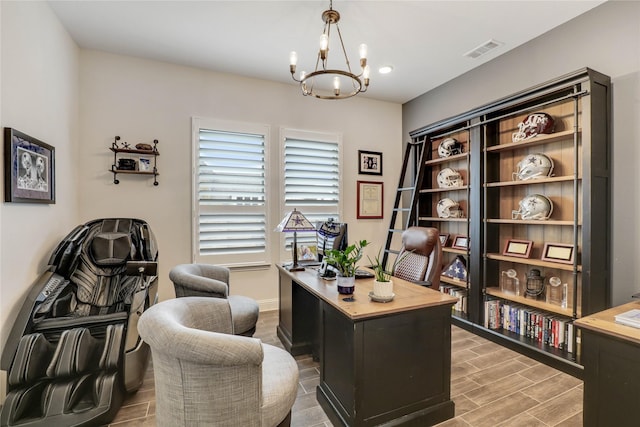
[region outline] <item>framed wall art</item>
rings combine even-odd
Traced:
[[[383,182],[357,181],[357,219],[379,219],[383,218]]]
[[[529,258],[533,245],[533,241],[510,239],[508,239],[506,243],[503,251],[503,255],[508,256],[518,257],[525,258]]]
[[[573,264],[574,256],[575,249],[573,245],[569,244],[553,243],[545,243],[541,260],[546,261],[555,262],[569,264]]]
[[[51,204],[55,203],[55,148],[52,146],[12,128],[5,127],[4,167],[5,171],[5,202],[40,203],[46,203]]]
[[[382,175],[382,152],[376,152],[359,150],[359,174]]]

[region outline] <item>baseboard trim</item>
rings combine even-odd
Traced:
[[[277,310],[279,309],[279,301],[278,297],[273,299],[261,300],[258,301],[259,307],[260,312],[266,311],[270,311]]]

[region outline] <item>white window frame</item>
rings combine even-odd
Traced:
[[[286,213],[291,211],[295,208],[299,210],[306,215],[322,212],[323,206],[316,207],[307,205],[303,206],[291,205],[286,204],[285,195],[285,181],[284,177],[285,167],[285,141],[287,138],[319,142],[336,143],[338,148],[338,179],[339,197],[336,221],[340,221],[344,219],[343,212],[344,201],[343,184],[343,151],[342,134],[334,132],[323,132],[302,130],[284,127],[281,127],[279,132],[280,146],[280,183],[279,190],[281,194],[280,201],[280,217],[282,218]],[[292,258],[290,247],[287,242],[292,240],[292,236],[281,236],[279,244],[280,251],[280,259],[286,261]],[[316,226],[315,221],[311,222]],[[279,233],[284,235],[289,233]]]
[[[269,214],[270,210],[269,206],[270,194],[269,187],[271,171],[270,162],[270,126],[265,124],[258,124],[197,117],[192,117],[192,192],[191,196],[192,204],[192,261],[222,265],[229,267],[260,267],[269,266],[271,262],[272,234],[272,221]],[[199,219],[201,208],[198,197],[199,143],[200,129],[208,129],[216,131],[255,134],[262,135],[264,139],[265,204],[262,208],[265,219],[265,251],[253,254],[237,254],[201,255],[199,238],[200,226]],[[231,212],[238,208],[216,206],[215,209],[227,209]]]

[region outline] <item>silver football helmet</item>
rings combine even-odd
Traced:
[[[518,180],[523,181],[533,179],[538,179],[552,176],[552,172],[554,167],[554,163],[552,159],[543,153],[537,153],[528,155],[518,162],[517,167],[517,172],[513,173],[514,180]]]
[[[457,170],[450,168],[445,168],[440,171],[437,176],[438,188],[463,187],[463,180],[461,174]]]
[[[463,145],[459,141],[454,138],[447,138],[440,142],[438,149],[438,153],[439,157],[443,158],[463,153]]]
[[[512,219],[517,219],[519,215],[522,220],[547,220],[551,216],[553,209],[553,204],[551,200],[545,196],[540,194],[535,194],[524,197],[519,203],[519,210],[512,210]]]
[[[442,198],[437,204],[437,213],[439,218],[464,218],[464,214],[458,203],[449,198]]]

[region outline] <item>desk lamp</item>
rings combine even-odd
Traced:
[[[286,214],[274,231],[281,232],[293,232],[294,234],[292,250],[293,254],[293,265],[287,269],[290,271],[302,271],[306,269],[302,266],[298,265],[297,240],[297,231],[316,231],[316,229],[310,221],[300,212],[294,208],[294,210]]]

